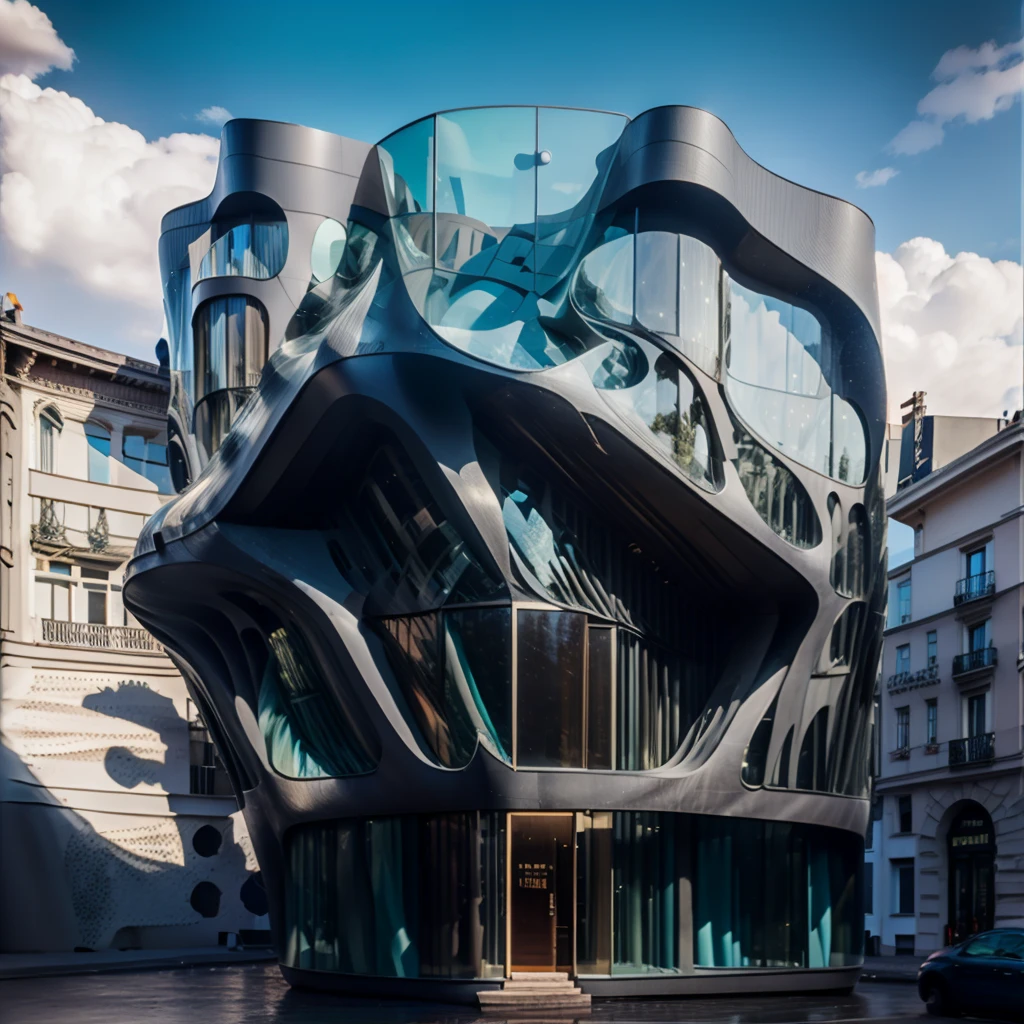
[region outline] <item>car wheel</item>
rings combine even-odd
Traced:
[[[932,981],[925,992],[925,1006],[928,1013],[933,1016],[942,1017],[956,1017],[960,1015],[949,995],[945,985],[939,981]]]

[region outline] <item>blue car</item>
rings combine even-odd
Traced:
[[[931,1015],[949,1017],[965,1015],[1024,1020],[1024,929],[997,929],[974,935],[954,945],[933,953],[920,968],[918,976],[919,993]]]

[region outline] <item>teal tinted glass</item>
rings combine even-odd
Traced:
[[[394,216],[431,211],[433,206],[434,117],[428,117],[395,133],[379,144],[378,152],[388,197],[389,212]]]

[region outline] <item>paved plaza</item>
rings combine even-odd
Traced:
[[[351,999],[290,989],[274,964],[256,964],[225,967],[197,967],[181,970],[126,972],[70,977],[11,980],[0,983],[0,996],[5,1024],[50,1024],[63,1020],[79,1024],[325,1024],[475,1024],[481,1020],[500,1021],[499,1017],[484,1018],[471,1008],[395,1000]],[[861,1021],[884,1022],[927,1020],[914,985],[863,981],[852,996],[823,995],[663,1000],[598,1000],[586,1021],[626,1024],[701,1022],[734,1024],[850,1024]],[[517,1022],[535,1021],[539,1018],[516,1017]]]

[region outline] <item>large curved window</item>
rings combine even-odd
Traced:
[[[726,392],[736,413],[754,433],[796,461],[823,474],[853,484],[863,483],[866,471],[867,441],[863,420],[852,403],[833,393],[834,356],[830,330],[809,310],[753,291],[728,279],[728,335],[726,341]]]
[[[717,375],[719,362],[721,265],[712,248],[690,236],[660,231],[627,232],[623,227],[611,227],[605,233],[600,243],[582,259],[573,282],[572,295],[576,307],[589,317],[608,322],[641,327],[658,335],[709,374]]]
[[[238,276],[256,279],[269,279],[279,274],[285,263],[288,247],[288,227],[282,210],[270,199],[258,193],[235,193],[228,196],[219,208],[212,224],[213,242],[200,261],[195,280],[199,281],[213,277]]]
[[[335,220],[327,218],[322,222],[315,233],[311,247],[311,274],[313,281],[319,283],[327,280],[335,274],[343,258],[347,237],[346,228]]]
[[[354,706],[341,706],[337,692],[330,692],[323,679],[321,667],[301,636],[294,629],[279,627],[268,635],[267,642],[270,653],[259,689],[258,718],[270,763],[282,775],[296,779],[334,777],[366,773],[375,767],[380,755],[379,743]]]
[[[413,302],[437,334],[450,344],[487,361],[526,370],[547,368],[573,358],[580,346],[544,319],[543,299],[571,270],[593,220],[597,197],[626,119],[618,115],[529,107],[507,107],[449,111],[410,125],[377,145],[399,266]]]
[[[511,763],[512,738],[511,709],[511,620],[509,607],[462,609],[380,619],[380,624],[396,674],[417,725],[441,764],[447,767],[463,767],[471,760],[479,740],[483,740],[497,757]]]
[[[737,431],[737,456],[734,463],[747,496],[757,513],[774,532],[796,547],[809,548],[816,546],[822,539],[821,527],[811,499],[797,477],[767,451],[741,431]]]
[[[196,311],[193,321],[193,334],[195,349],[195,396],[196,404],[194,430],[197,439],[209,458],[219,448],[252,391],[258,384],[267,357],[268,325],[266,312],[261,303],[247,296],[226,296],[205,301]]]

